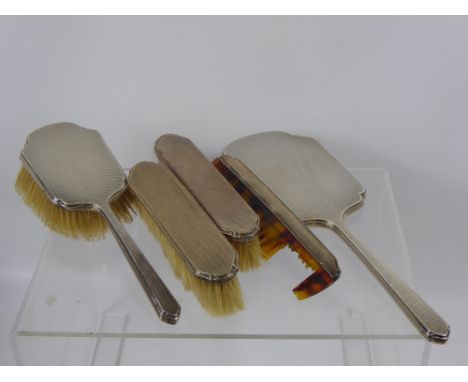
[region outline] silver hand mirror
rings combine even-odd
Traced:
[[[30,134],[20,156],[23,163],[27,170],[52,203],[68,210],[77,211],[95,211],[101,213],[108,223],[116,239],[144,290],[149,298],[159,317],[169,323],[176,323],[180,313],[180,306],[149,263],[113,212],[110,202],[126,189],[126,179],[125,174],[115,158],[104,142],[100,134],[96,130],[86,129],[70,123],[59,123],[39,128]]]
[[[223,154],[238,158],[248,167],[305,223],[318,223],[334,230],[354,251],[387,290],[422,334],[431,341],[443,343],[449,338],[449,325],[405,283],[390,270],[380,263],[374,255],[349,231],[344,223],[344,216],[362,203],[365,191],[361,184],[329,153],[315,140],[311,138],[291,135],[283,132],[266,132],[242,138],[230,144],[223,150]]]

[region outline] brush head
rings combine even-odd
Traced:
[[[226,282],[211,282],[195,277],[168,237],[161,229],[141,202],[136,198],[135,205],[140,216],[146,224],[148,229],[160,244],[164,254],[173,269],[175,276],[181,280],[186,290],[192,291],[202,306],[210,315],[220,317],[230,315],[244,309],[244,302],[240,285],[237,276]]]
[[[212,315],[226,315],[243,308],[243,300],[238,281],[236,277],[238,256],[228,241],[190,193],[170,171],[158,164],[150,162],[141,162],[130,169],[128,180],[130,189],[135,196],[137,209],[150,230],[160,243],[176,274],[183,282],[185,288],[193,291],[204,308]]]
[[[53,203],[70,210],[88,211],[98,209],[108,204],[126,188],[126,178],[125,174],[98,131],[84,128],[70,123],[58,123],[45,126],[34,131],[29,135],[20,156],[21,161],[36,182]]]
[[[20,156],[23,163],[16,180],[15,188],[29,207],[36,213],[43,223],[51,229],[65,236],[90,240],[103,238],[108,228],[107,223],[99,211],[100,206],[110,203],[114,212],[122,222],[131,222],[133,211],[127,194],[123,195],[126,186],[125,175],[98,132],[67,123],[62,123],[46,126],[36,130],[29,135]]]
[[[158,164],[151,162],[141,162],[130,169],[128,179],[129,187],[136,197],[146,208],[150,214],[180,253],[187,265],[195,276],[210,281],[226,281],[234,277],[238,269],[238,256],[228,241],[190,193],[169,170]]]

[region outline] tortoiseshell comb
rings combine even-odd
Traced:
[[[248,203],[260,218],[260,243],[267,259],[281,249],[287,246],[298,254],[305,266],[313,269],[314,273],[299,284],[292,290],[298,299],[304,299],[320,292],[329,286],[339,278],[340,270],[336,259],[323,243],[311,232],[304,225],[269,188],[264,185],[239,159],[226,155],[217,158],[213,163],[223,175]]]

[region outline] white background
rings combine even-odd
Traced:
[[[465,273],[468,263],[468,19],[461,17],[234,17],[92,18],[2,17],[0,21],[0,148],[1,202],[0,227],[2,248],[0,255],[0,364],[14,363],[7,337],[37,260],[47,231],[22,203],[12,189],[19,166],[18,155],[28,132],[49,122],[68,121],[99,130],[124,168],[152,156],[152,143],[157,136],[171,131],[191,138],[209,157],[217,154],[224,145],[241,136],[264,130],[284,130],[317,138],[347,167],[381,167],[389,170],[412,262],[416,288],[452,325],[452,335],[448,345],[433,348],[430,364],[468,364],[468,356],[464,344],[468,339],[465,326],[468,321],[468,291]]]

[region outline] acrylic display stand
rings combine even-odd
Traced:
[[[239,365],[243,364],[358,365],[418,365],[427,363],[431,345],[422,338],[382,287],[359,260],[334,233],[323,228],[310,227],[337,257],[342,271],[340,279],[327,290],[306,300],[298,301],[290,290],[312,272],[303,267],[296,254],[284,248],[258,270],[239,274],[246,302],[246,310],[227,318],[214,318],[207,315],[190,292],[186,292],[171,270],[158,245],[139,218],[127,228],[181,305],[182,313],[178,325],[169,325],[159,321],[113,237],[97,242],[73,241],[51,233],[45,243],[40,260],[12,332],[11,339],[18,364],[88,365],[97,364],[154,364],[165,365],[208,364]],[[386,264],[398,273],[401,278],[411,284],[410,264],[387,172],[379,169],[356,169],[351,172],[366,187],[367,195],[363,206],[346,219],[350,229]]]

